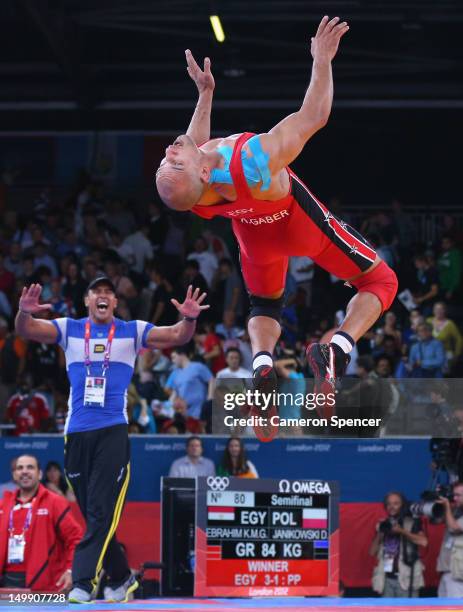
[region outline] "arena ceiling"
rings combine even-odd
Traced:
[[[4,118],[27,112],[29,120],[38,113],[113,113],[142,112],[145,117],[161,108],[164,126],[192,107],[195,91],[185,71],[184,49],[189,47],[198,58],[211,56],[216,80],[216,109],[223,117],[247,109],[259,113],[291,109],[300,101],[308,82],[310,61],[308,43],[322,15],[327,14],[348,20],[351,28],[342,44],[342,49],[335,63],[336,104],[342,107],[382,106],[403,107],[461,106],[463,98],[463,46],[461,32],[463,21],[463,3],[455,0],[408,2],[390,0],[214,0],[2,0],[2,36],[0,40],[0,122],[5,128]],[[221,44],[214,40],[208,17],[211,12],[220,14],[227,39]]]

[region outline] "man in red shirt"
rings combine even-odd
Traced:
[[[199,98],[187,133],[179,137],[168,147],[156,175],[157,189],[164,202],[174,210],[191,211],[205,219],[220,215],[232,220],[232,227],[239,244],[242,271],[250,295],[251,311],[248,326],[254,356],[253,367],[255,380],[275,379],[272,354],[281,332],[280,317],[289,256],[306,256],[359,291],[349,302],[345,319],[328,344],[312,343],[307,350],[307,359],[321,387],[332,391],[335,381],[344,374],[355,342],[373,325],[383,311],[389,309],[397,290],[397,280],[394,273],[360,234],[330,212],[309,190],[288,166],[300,153],[309,139],[327,123],[332,104],[333,92],[332,64],[341,38],[349,29],[347,23],[324,16],[311,43],[313,64],[311,81],[300,109],[284,119],[267,133],[256,135],[246,133],[210,140],[210,115],[214,85],[209,58],[205,59],[203,72],[197,65],[190,51],[186,51],[188,71],[198,88]]]
[[[50,416],[49,406],[47,399],[44,395],[33,390],[31,383],[30,376],[25,376],[20,382],[18,391],[9,399],[7,406],[6,418],[7,422],[13,423],[17,426],[12,435],[28,434],[40,432],[45,430]]]
[[[0,585],[5,588],[28,588],[35,591],[50,592],[64,592],[69,590],[72,585],[71,567],[75,548],[83,534],[81,527],[73,517],[69,502],[63,497],[52,492],[40,484],[42,475],[37,458],[29,455],[19,456],[14,465],[13,477],[18,486],[17,491],[6,491],[0,503]]]

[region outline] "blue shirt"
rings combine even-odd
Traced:
[[[186,401],[188,410],[188,416],[199,419],[200,417],[202,404],[207,399],[207,389],[209,380],[212,378],[212,374],[208,368],[203,364],[198,362],[191,362],[184,368],[177,368],[172,371],[166,383],[166,387],[175,390],[178,395]]]
[[[65,352],[67,370],[71,388],[68,405],[68,413],[64,430],[64,434],[93,430],[115,425],[128,423],[126,407],[127,401],[127,389],[131,381],[137,354],[142,347],[146,348],[146,337],[153,325],[142,321],[125,321],[113,318],[116,326],[111,348],[109,366],[106,372],[106,386],[104,406],[84,405],[84,386],[87,373],[85,365],[85,325],[87,317],[82,319],[60,318],[52,321],[58,331],[57,342]],[[92,322],[89,345],[91,366],[90,365],[90,376],[101,376],[105,350],[111,324],[96,324]]]
[[[419,341],[412,345],[410,350],[409,361],[414,366],[420,360],[420,367],[424,369],[443,368],[446,361],[446,357],[442,342],[436,339],[432,338],[426,341]]]

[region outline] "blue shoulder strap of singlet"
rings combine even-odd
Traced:
[[[264,191],[269,189],[271,181],[271,176],[268,163],[270,155],[264,152],[261,145],[259,135],[256,135],[247,141],[249,148],[253,155],[254,160],[261,177],[262,182],[261,191]]]
[[[245,151],[241,151],[241,159],[243,168],[243,172],[247,183],[250,187],[262,181],[261,191],[269,190],[271,180],[271,175],[268,166],[269,155],[264,153],[260,143],[259,136],[254,136],[248,141],[252,157],[248,157]],[[233,184],[233,180],[229,168],[233,151],[231,147],[227,146],[223,146],[216,148],[225,160],[224,169],[214,168],[211,173],[209,183],[222,183]]]

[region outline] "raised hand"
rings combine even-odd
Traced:
[[[335,57],[339,44],[341,38],[349,29],[347,22],[340,22],[340,18],[336,17],[330,20],[328,16],[324,16],[319,25],[316,35],[311,40],[311,52],[314,60],[330,61]]]
[[[181,305],[176,299],[172,298],[171,302],[183,316],[196,319],[203,310],[210,308],[210,305],[201,305],[206,296],[205,292],[200,295],[200,291],[198,287],[193,291],[191,284],[188,288],[186,297],[184,302]]]
[[[52,308],[52,304],[40,304],[39,300],[41,293],[42,288],[40,284],[31,284],[29,288],[24,287],[21,296],[19,300],[19,309],[24,312],[31,314],[41,312]]]
[[[187,70],[190,77],[196,84],[199,94],[209,91],[211,92],[214,90],[215,84],[214,78],[211,72],[211,61],[207,56],[204,60],[204,70],[201,69],[195,60],[190,50],[188,48],[185,53],[187,64]]]

